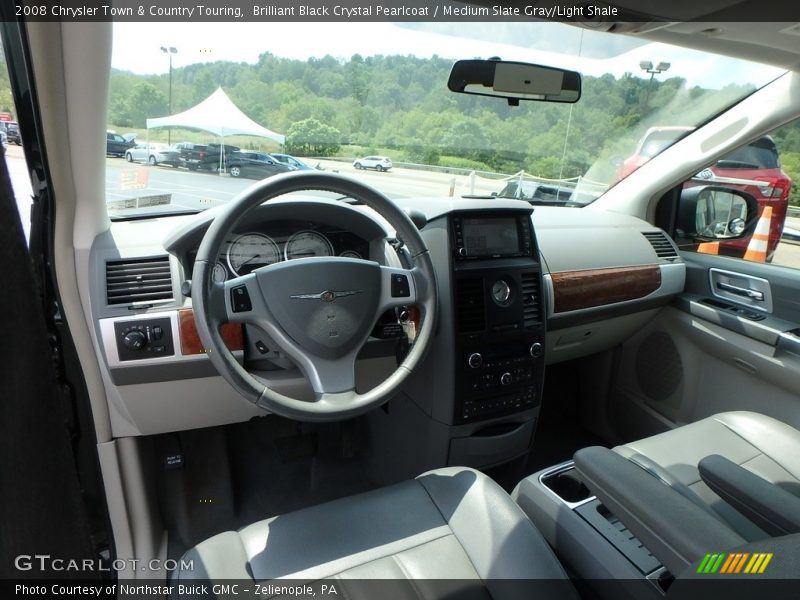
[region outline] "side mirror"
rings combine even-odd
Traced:
[[[448,82],[448,87],[452,92],[506,98],[510,106],[518,106],[520,100],[527,100],[569,103],[577,102],[581,95],[581,77],[578,72],[527,63],[503,61],[496,59],[488,60],[459,60],[453,65]]]
[[[727,240],[745,237],[754,230],[758,219],[758,202],[752,195],[737,189],[710,185],[697,187],[684,188],[680,196],[676,226],[676,237],[706,241]]]

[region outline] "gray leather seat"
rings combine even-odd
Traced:
[[[640,466],[707,510],[748,541],[763,539],[769,536],[726,503],[701,480],[697,465],[704,457],[714,454],[723,456],[749,470],[764,479],[800,497],[800,431],[775,419],[752,412],[740,411],[721,413],[667,432],[617,447],[614,450]]]
[[[576,597],[564,571],[543,538],[508,494],[487,476],[468,468],[445,468],[426,473],[413,480],[258,522],[240,530],[221,533],[197,545],[184,555],[184,561],[193,561],[193,569],[176,573],[177,583],[189,580],[244,580],[261,582],[278,578],[317,580],[325,578],[350,579],[443,579],[474,580],[483,590],[479,597],[532,597],[526,583],[504,588],[502,580],[544,580],[561,583],[551,597]]]

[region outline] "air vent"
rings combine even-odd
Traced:
[[[643,236],[648,240],[659,258],[668,259],[672,259],[678,256],[677,251],[668,237],[663,231],[656,231],[654,232],[643,232]]]
[[[107,299],[108,305],[118,305],[169,300],[173,299],[173,289],[168,255],[150,258],[110,261],[106,263],[106,279]]]
[[[539,281],[538,273],[523,273],[521,279],[522,285],[523,307],[523,320],[525,328],[530,328],[542,322],[541,313],[541,303]]]
[[[485,316],[483,278],[465,278],[457,280],[456,291],[456,315],[458,332],[463,333],[481,331],[485,329]]]

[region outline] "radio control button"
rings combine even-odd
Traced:
[[[467,364],[470,368],[475,369],[480,368],[483,364],[483,356],[479,353],[470,353],[467,359]]]

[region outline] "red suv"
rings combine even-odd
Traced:
[[[767,261],[771,259],[780,241],[787,212],[792,181],[781,168],[777,149],[771,137],[764,136],[730,153],[685,183],[685,188],[704,184],[703,180],[717,180],[713,183],[743,190],[754,196],[759,204],[759,217],[767,205],[773,207],[767,251]],[[640,142],[634,155],[625,160],[618,174],[619,179],[624,178],[653,157],[693,130],[691,127],[655,127],[648,130]],[[748,238],[720,242],[720,254],[742,257],[749,242]],[[767,186],[721,181],[731,179],[766,182]]]

